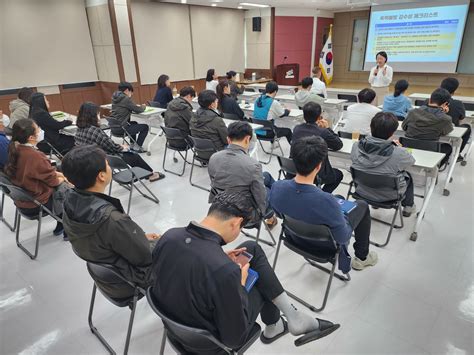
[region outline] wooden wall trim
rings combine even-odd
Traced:
[[[121,52],[119,36],[118,32],[118,28],[114,4],[114,0],[108,0],[108,4],[111,23],[112,28],[112,32],[117,63],[119,74],[120,81],[125,81],[125,75],[122,55]],[[138,72],[137,75],[138,77]]]
[[[127,6],[129,22],[130,30],[131,34],[132,46],[134,58],[135,66],[137,81],[139,83],[141,83],[141,80],[139,66],[138,57],[135,38],[131,8],[131,1],[127,0]]]
[[[271,18],[270,25],[270,68],[273,78],[274,66],[274,57],[275,37],[275,7],[271,7],[271,15],[270,20]]]

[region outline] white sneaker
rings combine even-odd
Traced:
[[[351,264],[352,268],[356,270],[362,270],[368,266],[374,266],[377,262],[378,260],[378,256],[376,252],[372,251],[370,251],[367,256],[365,260],[362,260],[356,257],[353,258]]]
[[[416,213],[416,205],[414,204],[411,206],[407,206],[403,207],[402,215],[405,217],[410,217],[412,213]]]

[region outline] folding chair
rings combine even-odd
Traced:
[[[280,181],[282,174],[285,179],[292,178],[297,175],[297,173],[295,165],[292,159],[280,156],[276,156],[279,163],[280,169],[278,175],[278,181],[279,179]]]
[[[195,160],[201,163],[202,168],[203,167],[208,165],[211,155],[217,151],[212,141],[208,139],[204,139],[190,136],[188,138],[192,144],[193,156],[191,167],[191,173],[190,171],[189,181],[192,186],[197,187],[203,190],[210,192],[210,188],[207,188],[199,185],[192,182],[192,178],[194,167]]]
[[[1,171],[0,172],[0,188],[2,191],[2,196],[0,208],[0,221],[4,223],[12,232],[14,232],[16,228],[17,221],[16,206],[15,209],[15,215],[14,219],[13,226],[6,220],[4,215],[5,203],[5,197],[6,193],[3,189],[3,185],[12,185],[12,184],[9,178]]]
[[[270,164],[273,155],[276,155],[273,153],[275,149],[274,145],[277,144],[281,152],[282,157],[284,154],[280,142],[279,143],[280,138],[278,138],[275,129],[273,120],[264,120],[252,118],[251,121],[252,123],[262,125],[263,127],[256,131],[256,137],[264,153],[270,156],[269,157],[268,161],[259,161],[264,164]],[[271,149],[268,153],[263,146],[262,141],[271,142]],[[265,131],[265,135],[257,133],[260,131]]]
[[[350,183],[347,198],[351,196],[356,199],[364,200],[370,205],[378,208],[387,209],[394,209],[395,211],[390,223],[373,217],[371,219],[390,226],[386,241],[382,244],[370,241],[370,243],[378,247],[384,247],[389,243],[392,232],[394,228],[398,229],[403,228],[404,225],[402,211],[402,200],[404,199],[404,195],[401,191],[401,183],[399,179],[405,179],[401,176],[390,176],[375,174],[371,174],[364,171],[357,170],[351,167],[352,182]],[[393,192],[394,199],[389,201],[381,202],[371,200],[361,195],[356,192],[358,186],[363,186],[375,190],[379,189],[390,190]],[[398,213],[400,216],[401,225],[396,225],[395,221]]]
[[[127,212],[128,215],[130,211],[132,195],[134,188],[144,197],[158,204],[159,204],[159,200],[151,190],[141,180],[149,178],[154,173],[139,167],[130,167],[120,156],[107,155],[107,159],[112,171],[112,180],[109,187],[109,195],[111,194],[112,186],[112,182],[114,181],[128,190],[129,190],[129,194]],[[147,190],[150,195],[144,194],[136,184],[138,182]]]
[[[171,173],[175,175],[180,176],[184,175],[185,169],[186,167],[188,151],[191,147],[186,137],[184,137],[182,133],[179,129],[175,128],[170,128],[162,126],[161,127],[165,135],[166,141],[164,154],[163,159],[163,167],[164,171]],[[166,169],[165,165],[167,153],[168,149],[178,153],[183,160],[183,167],[181,172],[179,173]],[[173,156],[173,160],[175,163],[179,162],[177,158]],[[183,152],[186,154],[183,157]]]
[[[33,260],[37,258],[39,247],[39,239],[41,234],[42,218],[48,215],[62,224],[62,220],[43,204],[38,201],[27,191],[17,186],[8,183],[0,182],[0,185],[3,193],[10,197],[15,202],[30,202],[35,204],[39,209],[38,214],[34,215],[25,214],[20,208],[16,208],[15,217],[15,224],[11,230],[16,232],[16,243],[19,248]],[[35,245],[34,253],[31,252],[22,245],[20,241],[20,226],[22,217],[29,220],[37,220],[37,227]]]
[[[111,303],[118,307],[129,307],[131,311],[127,333],[125,341],[124,354],[128,354],[128,352],[133,325],[137,302],[143,295],[144,297],[146,291],[137,285],[123,277],[115,266],[108,264],[96,263],[82,259],[86,261],[89,273],[94,281],[88,316],[88,321],[91,332],[97,337],[110,354],[117,354],[94,325],[92,320],[97,288],[101,292],[104,297]],[[119,288],[130,291],[131,296],[117,299],[109,295],[106,290],[101,288],[101,284],[108,284],[113,285],[114,288]],[[76,251],[74,252],[80,257]]]
[[[406,137],[403,136],[399,138],[400,143],[403,147],[408,148],[417,149],[435,152],[441,152],[441,147],[443,143],[435,140],[424,140]],[[449,158],[443,165],[439,164],[440,169],[447,167],[449,164]],[[450,181],[452,183],[452,176]]]
[[[344,110],[347,110],[347,107],[352,103],[356,103],[358,102],[358,98],[357,95],[353,94],[337,94],[337,98],[340,100],[347,100],[347,103],[344,104]]]
[[[208,346],[213,343],[229,355],[240,355],[245,353],[250,347],[260,336],[261,330],[260,326],[255,322],[244,345],[237,349],[232,349],[226,346],[207,330],[191,327],[180,323],[167,316],[163,310],[159,308],[152,292],[151,286],[146,293],[147,300],[150,306],[163,322],[164,328],[160,351],[160,355],[164,354],[165,344],[168,339],[172,347],[178,354],[190,354],[182,344],[185,344],[186,347],[198,349],[203,346]],[[194,353],[198,354],[199,350]]]
[[[325,225],[315,225],[306,223],[292,218],[288,216],[282,216],[283,220],[282,227],[276,251],[273,268],[275,270],[281,245],[283,243],[287,248],[300,255],[313,266],[329,274],[329,279],[326,288],[322,305],[318,308],[308,303],[290,292],[286,291],[288,295],[314,312],[322,311],[325,307],[327,302],[333,277],[336,277],[343,281],[350,281],[349,272],[343,276],[335,272],[338,259],[343,247],[335,242],[330,229]],[[332,263],[331,269],[328,269],[319,264]],[[311,244],[311,249],[302,247],[300,243]]]
[[[128,144],[131,148],[134,144],[138,145],[135,139],[129,134],[120,121],[112,117],[104,117],[107,121],[108,122],[108,126],[110,129],[110,133],[111,137],[121,138],[123,143],[124,143]],[[128,122],[127,125],[129,125]]]
[[[416,99],[414,105],[417,106],[422,106],[426,105],[428,100],[424,99]]]
[[[338,131],[337,133],[339,137],[348,139],[352,139],[352,133],[350,132]],[[365,138],[367,136],[365,135],[360,134],[359,136],[359,140],[361,140]]]

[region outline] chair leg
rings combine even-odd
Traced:
[[[378,247],[385,247],[389,242],[394,228],[401,228],[403,227],[403,223],[402,212],[401,204],[399,203],[393,215],[392,222],[391,222],[389,231],[385,242],[382,244],[370,241],[370,243]],[[400,212],[401,224],[402,225],[398,226],[395,223],[396,218]],[[382,223],[387,224],[389,223],[377,219],[373,219],[375,220]]]
[[[103,337],[97,329],[93,324],[92,318],[97,288],[95,283],[94,282],[93,288],[90,305],[88,319],[89,326],[91,331],[99,340],[108,351],[110,354],[114,354],[115,355],[116,353],[113,349]]]
[[[210,192],[211,190],[203,186],[196,184],[192,182],[192,177],[194,169],[195,163],[195,159],[196,153],[194,153],[191,165],[191,170],[189,178],[189,183],[190,181],[191,186],[196,187],[200,189],[205,191]]]
[[[138,180],[138,181],[148,192],[151,196],[151,197],[148,195],[142,192],[138,187],[139,186],[134,185],[136,190],[139,191],[142,196],[156,203],[157,204],[161,203],[160,202],[157,196],[144,184],[142,180]]]
[[[16,212],[18,216],[17,220],[16,231],[16,243],[19,248],[33,260],[37,258],[39,246],[39,241],[41,232],[42,218],[43,211],[41,207],[40,206],[40,211],[38,221],[36,237],[34,254],[33,254],[24,247],[21,243],[19,239],[20,229],[21,216],[18,211]]]
[[[259,160],[260,163],[265,164],[265,165],[270,163],[272,157],[271,153],[269,153],[265,150],[261,141],[259,139],[258,141],[262,149],[262,151],[268,155],[269,155],[269,157],[268,161],[265,161]]]
[[[282,233],[281,231],[280,236],[278,242],[277,247],[273,264],[272,268],[275,270],[279,253],[281,246],[282,241],[283,227],[282,229]]]
[[[138,293],[139,295],[138,289],[135,289],[135,291],[132,306],[127,333],[127,334],[124,351],[124,355],[127,355],[129,347],[131,335],[134,319],[138,297]]]
[[[163,329],[163,335],[160,348],[160,355],[164,355],[165,345],[166,347],[167,335],[167,331],[165,327]]]
[[[168,148],[167,144],[165,144],[165,150],[163,158],[163,170],[169,173],[173,174],[177,176],[182,176],[184,175],[187,161],[188,150],[186,150],[184,159],[180,151],[178,151],[184,161],[183,163],[183,167],[180,173],[166,169],[165,165]],[[175,157],[172,159],[176,159]]]
[[[276,244],[276,242],[273,236],[269,230],[268,228],[268,231],[272,240],[272,242],[262,239],[259,238],[260,233],[261,229],[261,224],[265,222],[262,219],[259,226],[257,229],[257,236],[255,236],[243,230],[242,229],[242,234],[243,234],[247,237],[256,240],[257,244],[259,242],[261,242],[270,246],[275,246]]]
[[[2,193],[2,197],[0,209],[0,221],[2,222],[13,232],[15,231],[16,221],[17,216],[15,210],[15,214],[13,226],[5,219],[4,213],[5,195],[6,194]]]
[[[131,206],[131,202],[133,190],[134,184],[132,183],[130,184],[129,197],[128,201],[127,214],[129,215],[130,210]]]

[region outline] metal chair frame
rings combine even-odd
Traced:
[[[264,153],[270,156],[269,157],[268,161],[259,160],[259,162],[266,165],[270,163],[273,156],[279,156],[276,154],[274,154],[275,144],[277,144],[282,156],[285,156],[280,143],[280,139],[277,135],[274,126],[274,120],[264,120],[252,118],[251,122],[255,124],[259,124],[263,126],[262,130],[273,133],[273,137],[267,137],[257,134],[256,137]],[[261,141],[266,141],[271,143],[271,148],[270,152],[266,151]]]
[[[199,156],[200,154],[205,153],[212,153],[218,152],[211,140],[188,136],[188,138],[192,144],[193,157],[191,165],[191,171],[189,177],[189,181],[192,187],[196,187],[202,190],[210,192],[211,189],[192,182],[192,178],[196,159],[200,163],[201,167],[205,167],[209,163],[209,159],[205,159]]]
[[[163,158],[163,170],[177,176],[183,176],[185,172],[187,162],[188,151],[192,148],[188,141],[186,137],[183,137],[180,130],[176,128],[171,128],[160,126],[165,135],[166,140],[164,153]],[[180,155],[183,160],[183,167],[181,172],[177,172],[167,169],[165,165],[167,153],[168,149],[173,150],[175,154],[176,152]],[[174,140],[181,140],[187,143],[186,148],[180,149],[174,147],[170,145],[170,141]],[[174,155],[173,160],[177,164],[178,160]],[[173,137],[169,137],[171,132],[177,136]],[[186,152],[183,157],[183,151]],[[178,131],[179,133],[179,138],[178,135]]]

